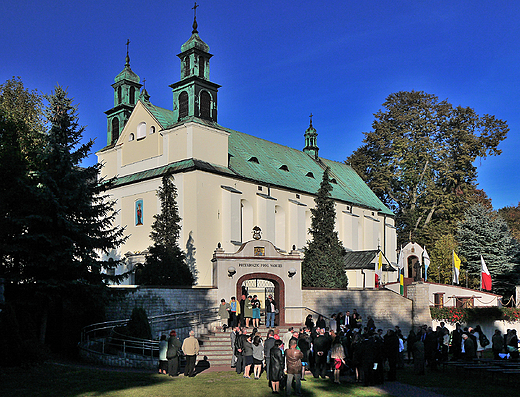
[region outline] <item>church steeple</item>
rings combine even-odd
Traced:
[[[180,81],[171,85],[173,93],[173,104],[174,118],[179,121],[192,117],[196,117],[217,122],[217,96],[219,85],[211,82],[209,78],[210,74],[209,61],[212,56],[209,52],[209,47],[200,37],[198,33],[198,25],[196,19],[196,10],[198,6],[195,2],[194,8],[194,18],[192,34],[190,38],[181,47],[181,53],[177,55],[180,59],[181,63],[181,72]]]
[[[129,48],[130,40],[126,41],[127,50],[124,69],[116,76],[112,85],[114,89],[114,107],[106,112],[107,116],[107,145],[114,144],[117,140],[139,98],[139,92],[142,85],[139,76],[133,72],[130,66]]]
[[[311,113],[310,118],[310,124],[306,131],[304,135],[305,137],[305,146],[303,151],[316,159],[318,158],[318,153],[319,149],[317,145],[317,133],[315,128],[313,127],[312,120],[313,115]]]

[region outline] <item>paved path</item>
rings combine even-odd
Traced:
[[[392,395],[396,397],[443,397],[445,396],[431,391],[427,389],[405,384],[398,382],[385,382],[384,385],[374,387],[375,389],[383,391]]]

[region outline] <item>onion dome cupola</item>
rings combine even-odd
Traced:
[[[312,158],[318,159],[318,153],[319,149],[317,145],[317,133],[315,128],[313,127],[312,120],[313,115],[311,113],[310,118],[310,124],[306,131],[304,135],[305,139],[305,146],[303,152],[308,153]]]
[[[138,75],[131,70],[130,65],[130,61],[128,47],[130,42],[128,39],[127,44],[127,52],[124,69],[116,76],[112,85],[114,89],[114,107],[106,112],[107,118],[107,144],[110,145],[116,143],[120,134],[129,118],[131,113],[135,106],[139,98],[141,86],[140,79]]]
[[[188,41],[181,46],[181,53],[177,55],[180,59],[181,63],[181,81],[170,85],[173,92],[173,104],[174,120],[181,121],[190,117],[195,117],[206,120],[217,122],[217,95],[220,85],[213,83],[209,80],[210,72],[209,65],[209,61],[212,56],[209,52],[209,46],[200,38],[197,28],[198,27],[195,14],[192,34]],[[195,11],[198,6],[194,6]]]

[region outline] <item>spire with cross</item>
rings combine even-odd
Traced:
[[[126,42],[127,50],[126,59],[125,59],[126,61],[125,66],[130,66],[129,61],[130,63],[129,52],[129,47],[130,41],[131,40],[127,39],[127,44]]]
[[[198,33],[197,29],[198,25],[196,19],[196,10],[199,6],[195,1],[194,6],[192,9],[194,10],[194,16],[193,29],[192,34],[197,33]]]

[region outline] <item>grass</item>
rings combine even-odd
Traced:
[[[2,369],[0,373],[0,396],[5,397],[18,397],[22,396],[39,397],[146,397],[168,397],[177,396],[224,397],[245,395],[249,397],[258,397],[273,396],[264,377],[258,381],[245,379],[233,372],[216,372],[202,373],[193,378],[172,378],[154,373],[111,371],[69,365],[48,364],[28,369]],[[387,396],[384,392],[371,388],[365,388],[352,384],[335,385],[329,381],[321,380],[310,377],[306,382],[302,382],[303,397],[330,397],[348,395],[358,397]]]
[[[232,371],[218,372],[204,372],[193,378],[173,378],[153,373],[99,369],[71,364],[50,363],[27,369],[14,368],[0,369],[0,396],[5,397],[25,396],[36,397],[160,397],[183,396],[187,395],[205,397],[224,397],[246,395],[250,397],[259,397],[272,396],[264,376],[258,381],[244,379]],[[399,382],[417,386],[450,397],[466,397],[512,396],[518,393],[517,385],[504,378],[492,383],[489,375],[484,376],[475,373],[452,369],[433,371],[429,371],[423,376],[413,375],[412,367],[407,366],[404,370],[398,371]],[[348,395],[356,397],[388,396],[385,392],[375,388],[367,388],[351,383],[336,385],[329,381],[317,379],[307,376],[307,381],[302,383],[303,397],[328,397]]]

